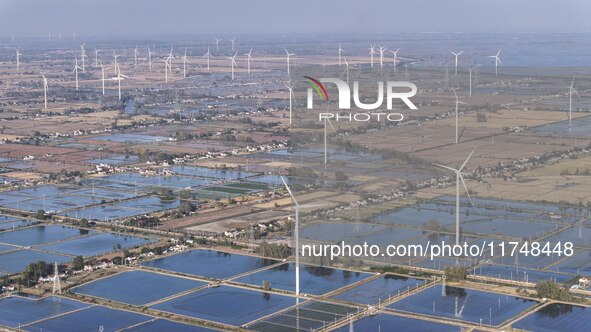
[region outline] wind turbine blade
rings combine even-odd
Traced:
[[[333,132],[337,133],[336,129],[335,128],[330,120],[331,119],[326,118],[328,123],[333,131]]]
[[[463,185],[470,202],[470,205],[473,206],[474,206],[473,202],[470,195],[469,191],[462,175],[460,171],[459,173],[459,177]]]
[[[474,148],[464,162],[458,170],[459,171],[461,172],[462,170],[465,166],[473,154],[475,152],[476,148]]]
[[[299,205],[297,201],[290,188],[286,182],[283,176],[280,176],[281,179],[286,189],[294,202],[294,203],[299,209]]]
[[[449,170],[453,172],[457,172],[457,170],[447,166],[435,163],[433,165]]]
[[[579,94],[575,88],[571,86],[572,91],[580,98],[581,98]]]
[[[458,100],[458,97],[455,89],[451,89],[453,90],[456,101],[456,102],[460,102]]]

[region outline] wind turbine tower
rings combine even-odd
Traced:
[[[287,49],[284,48],[286,54],[287,64],[287,74],[290,75],[290,56],[294,55],[296,54],[290,53],[288,52]]]
[[[207,52],[203,55],[206,57],[207,63],[207,71],[210,72],[210,58],[211,56],[210,49],[208,46]]]
[[[575,76],[574,75],[571,84],[569,88],[569,131],[571,130],[572,124],[572,96],[574,92],[580,99],[580,96],[576,89],[574,87]]]
[[[45,76],[43,75],[42,74],[43,80],[44,98],[44,106],[46,110],[47,108],[47,98],[48,86],[48,82]]]
[[[234,80],[234,69],[236,65],[235,59],[237,55],[238,52],[237,52],[231,57],[227,57],[230,61],[231,59],[231,79]]]
[[[499,50],[496,54],[496,55],[489,56],[489,58],[493,58],[495,62],[495,76],[498,76],[498,65],[501,64],[502,64],[499,56],[501,52],[501,49],[499,49]]]
[[[462,51],[461,51],[457,53],[454,52],[450,50],[449,52],[455,56],[455,75],[457,76],[458,63],[458,59],[459,55],[460,55],[464,52]]]
[[[473,205],[472,201],[467,187],[461,172],[464,168],[473,154],[475,150],[474,148],[472,151],[460,167],[456,169],[446,166],[438,164],[433,164],[439,167],[449,170],[455,173],[456,177],[456,230],[455,234],[456,238],[455,244],[459,246],[460,238],[460,181],[463,185],[470,202],[471,207]]]

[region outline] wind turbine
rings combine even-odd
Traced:
[[[152,55],[153,53],[149,47],[148,48],[148,55],[149,69],[151,72],[152,68]]]
[[[576,89],[574,87],[574,83],[575,77],[573,74],[573,78],[571,84],[569,88],[569,131],[571,130],[572,122],[572,96],[574,92],[580,99],[580,96]]]
[[[399,47],[396,51],[390,50],[390,51],[393,55],[394,67],[394,69],[395,71],[397,66],[398,60],[397,54],[400,49]]]
[[[80,45],[79,45],[81,49],[81,54],[82,66],[82,70],[84,74],[85,72],[85,60],[86,56],[84,47],[85,45],[85,43],[84,43]]]
[[[384,53],[387,48],[382,46],[379,46],[379,51],[378,49],[380,56],[380,68],[384,67],[383,66],[383,57]]]
[[[105,95],[105,70],[111,69],[109,68],[105,68],[102,63],[103,62],[99,62],[101,69],[102,79],[102,95]]]
[[[47,109],[47,98],[48,86],[48,82],[45,76],[42,74],[43,79],[44,97],[44,101],[45,109]]]
[[[173,52],[173,48],[171,47],[170,51],[166,59],[169,63],[168,68],[171,74],[172,74],[172,59],[174,59]]]
[[[369,55],[370,53],[370,60],[371,66],[373,69],[374,63],[374,55],[378,53],[375,50],[375,45],[372,44],[371,43],[369,51],[370,49]]]
[[[182,56],[183,64],[183,77],[186,78],[186,64],[188,60],[187,56],[187,52],[186,49],[183,58]]]
[[[247,56],[247,73],[249,74],[251,73],[250,69],[250,66],[252,59],[251,55],[252,51],[252,47],[249,52],[245,54],[243,54]]]
[[[344,72],[346,76],[346,80],[348,85],[349,83],[349,65],[347,61],[346,57],[343,57],[343,58],[345,65],[346,68],[345,68]]]
[[[496,55],[491,56],[487,56],[490,58],[494,58],[495,62],[495,76],[498,76],[498,64],[502,64],[500,59],[499,56],[501,52],[501,50],[500,48]]]
[[[73,71],[75,72],[75,76],[76,90],[80,89],[79,88],[78,75],[78,70],[83,68],[78,66],[78,61],[76,56],[75,58],[75,66]]]
[[[458,59],[459,55],[460,55],[464,52],[462,51],[461,51],[457,53],[454,52],[450,50],[449,52],[455,56],[455,75],[457,76],[458,63]]]
[[[98,51],[95,47],[94,51],[95,55],[95,68],[98,68],[99,66],[98,55]]]
[[[460,237],[460,180],[463,185],[470,202],[470,205],[473,205],[469,192],[463,177],[461,173],[464,168],[474,152],[476,148],[475,147],[460,167],[456,169],[446,166],[438,164],[433,164],[439,167],[449,170],[455,173],[456,177],[456,241],[456,245],[459,245]]]
[[[235,43],[236,37],[232,39],[229,39],[229,40],[231,43],[231,49],[233,53],[235,50]]]
[[[17,49],[19,48],[15,48],[16,54],[16,65],[17,73],[20,72],[20,56],[21,54],[19,50]]]
[[[344,51],[341,47],[341,43],[339,43],[338,54],[338,62],[340,67],[341,65],[341,56],[343,51]]]
[[[211,56],[210,49],[208,46],[207,52],[202,56],[205,56],[207,60],[207,71],[210,72],[210,58]]]
[[[469,104],[459,101],[455,88],[453,90],[455,98],[455,144],[458,144],[459,139],[458,132],[458,107],[460,103],[463,104],[467,105]]]
[[[290,56],[292,55],[296,55],[294,54],[290,54],[285,47],[284,49],[286,53],[287,59],[287,74],[290,75]]]
[[[163,60],[162,60],[165,64],[165,83],[168,83],[168,72],[170,65],[169,60],[168,62],[168,58]]]
[[[226,57],[231,60],[231,79],[234,80],[234,67],[236,66],[235,57],[237,56],[238,52],[237,52],[231,57]]]
[[[129,78],[128,76],[121,74],[121,72],[118,64],[116,69],[117,73],[117,74],[113,79],[118,81],[118,99],[121,100],[121,81]]]
[[[478,65],[477,65],[470,68],[469,69],[469,97],[473,96],[472,95],[472,71],[478,67],[480,66]]]
[[[334,133],[337,133],[336,130],[332,124],[332,122],[327,118],[325,118],[324,125],[324,163],[326,166],[327,162],[327,124],[329,124],[331,128]]]
[[[219,41],[221,41],[221,39],[219,39],[216,37],[214,37],[215,41],[216,48],[216,52],[220,51],[219,50]]]
[[[115,75],[118,75],[117,69],[118,67],[118,65],[117,58],[120,56],[116,54],[114,50],[113,50],[114,64]]]
[[[134,50],[134,67],[137,67],[137,57],[138,53],[137,44]]]
[[[289,86],[286,86],[289,91],[289,120],[290,126],[292,123],[292,101],[294,97],[293,90],[293,85]]]
[[[294,235],[295,259],[296,281],[296,298],[299,299],[300,289],[299,258],[300,252],[299,243],[299,211],[300,207],[297,201],[290,188],[287,184],[284,178],[281,175],[281,179],[286,189],[291,197],[293,202],[295,206],[295,216]]]

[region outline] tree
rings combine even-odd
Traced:
[[[190,189],[182,189],[179,193],[179,198],[186,200],[186,199],[190,199],[192,195],[192,193]]]
[[[90,227],[89,226],[89,221],[86,219],[84,218],[79,221],[79,226],[86,228]]]
[[[281,244],[262,242],[255,250],[255,252],[260,254],[265,257],[269,257],[283,259],[289,257],[291,254],[291,249],[285,244]]]
[[[348,179],[348,177],[344,172],[340,171],[336,171],[335,174],[335,180],[340,182],[349,180]]]
[[[76,256],[73,260],[73,270],[79,271],[80,270],[84,269],[84,260],[82,256]]]
[[[35,285],[39,279],[39,278],[48,276],[51,272],[52,268],[52,265],[47,263],[43,261],[40,261],[29,264],[22,273],[22,277],[20,283],[28,287]]]
[[[39,209],[35,214],[35,218],[37,219],[44,220],[46,219],[46,213],[43,209]]]
[[[444,269],[445,275],[449,280],[456,281],[461,281],[465,279],[466,277],[466,271],[464,268],[456,266],[449,266],[451,267],[447,267]]]
[[[562,287],[557,283],[551,280],[545,280],[537,283],[536,288],[538,298],[548,298],[557,300],[562,301],[572,301],[572,296],[567,289]]]

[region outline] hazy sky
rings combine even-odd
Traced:
[[[353,32],[361,33],[392,32],[591,32],[591,0],[381,0],[207,0],[30,0],[0,0],[0,36],[12,33],[23,36],[46,36],[49,31],[54,34],[103,35],[123,34],[128,35],[160,35],[184,33],[231,34],[268,32],[273,33],[330,33]]]

